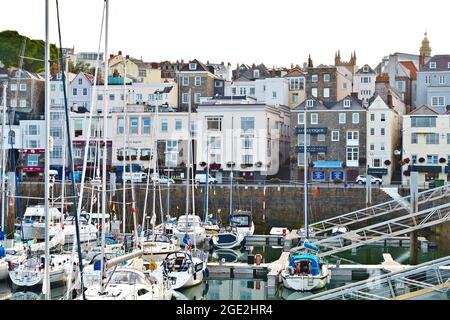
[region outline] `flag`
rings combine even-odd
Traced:
[[[154,226],[155,226],[156,220],[156,216],[154,213],[151,218],[150,224]]]
[[[111,212],[114,213],[116,212],[115,205],[114,203],[111,209]]]

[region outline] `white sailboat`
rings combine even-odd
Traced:
[[[91,242],[97,240],[97,235],[98,231],[96,227],[92,221],[92,216],[88,214],[81,214],[79,220],[80,242]],[[75,218],[72,216],[68,216],[64,221],[63,225],[65,237],[65,243],[74,243],[74,239],[76,238],[76,231]]]
[[[27,207],[22,224],[23,237],[22,240],[45,240],[46,230],[46,221],[47,217],[49,218],[48,229],[49,238],[51,238],[62,230],[62,226],[63,214],[55,207],[50,207],[48,216],[46,214],[44,206],[37,205],[33,206]]]
[[[305,240],[303,244],[304,250],[301,252],[293,252],[290,254],[288,267],[284,270],[282,270],[281,275],[284,287],[291,290],[298,291],[310,291],[320,289],[328,285],[331,279],[331,274],[327,263],[320,258],[317,254],[319,250],[317,247],[308,242],[310,231],[308,220],[308,179],[307,142],[307,130],[306,125],[307,121],[305,120],[304,123],[304,216],[305,221],[304,234]],[[306,105],[305,110],[304,119],[306,119]]]

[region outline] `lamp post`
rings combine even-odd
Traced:
[[[304,119],[304,209],[305,231],[305,236],[307,240],[309,238],[308,217],[308,179],[307,158],[307,101],[305,102]]]

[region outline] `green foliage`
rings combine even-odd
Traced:
[[[333,183],[338,184],[342,184],[343,182],[343,180],[336,178],[338,179],[334,179],[333,182]]]
[[[42,40],[33,40],[21,35],[16,31],[7,30],[0,32],[0,59],[6,68],[11,67],[19,67],[21,49],[25,38],[26,40],[25,51],[24,56],[43,60],[45,55],[45,42]],[[36,72],[38,73],[44,71],[44,62],[42,61],[33,60],[24,58],[23,61],[23,69],[32,72]],[[54,44],[50,44],[50,59],[55,62],[59,57],[59,49]]]

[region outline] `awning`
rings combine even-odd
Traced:
[[[430,173],[441,173],[442,171],[442,167],[440,166],[429,166],[423,165],[425,166],[417,165],[410,165],[409,167],[409,171],[413,172]]]
[[[342,168],[343,162],[335,161],[319,161],[317,162],[313,162],[313,167],[316,168]]]

